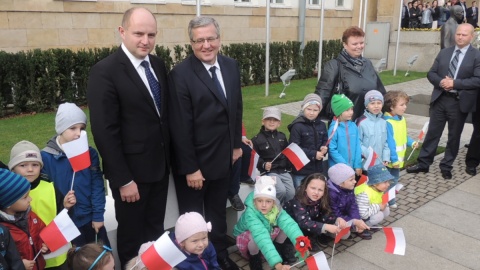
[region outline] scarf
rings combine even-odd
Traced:
[[[273,209],[272,207],[271,211],[264,215],[265,217],[272,226],[276,226],[276,220],[279,212],[279,208],[278,210],[277,206],[273,206]]]
[[[363,59],[361,56],[357,58],[351,57],[344,48],[340,53],[344,58],[354,66],[364,66]]]

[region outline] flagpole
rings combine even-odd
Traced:
[[[40,255],[42,251],[40,250],[36,255],[33,260],[34,262],[36,260],[39,255]]]
[[[332,253],[330,263],[330,268],[333,269],[333,261],[334,253],[336,244],[334,241],[333,250],[332,248]]]
[[[71,189],[69,190],[73,190],[74,181],[75,173],[76,173],[74,170],[73,174],[72,179]]]
[[[283,153],[281,152],[270,162],[272,163]]]
[[[132,270],[139,264],[141,260],[138,259],[136,263],[132,266],[133,267],[129,269]]]

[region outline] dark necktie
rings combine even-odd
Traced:
[[[458,48],[455,52],[455,55],[451,61],[449,67],[448,72],[448,76],[453,79],[455,78],[455,73],[457,68],[459,57],[459,55],[461,51]]]
[[[155,105],[156,105],[159,112],[161,111],[161,90],[160,85],[152,73],[149,66],[149,62],[144,60],[141,63],[145,70],[146,77],[152,93]]]
[[[217,77],[216,72],[216,68],[217,67],[213,66],[208,70],[211,72],[212,76],[212,80],[213,80],[220,95],[226,99],[226,97],[225,92],[224,92],[222,87]]]

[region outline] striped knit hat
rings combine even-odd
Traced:
[[[27,179],[6,169],[0,169],[0,209],[4,209],[12,205],[29,191],[31,186]]]

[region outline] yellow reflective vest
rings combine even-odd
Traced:
[[[364,183],[359,186],[355,187],[354,192],[355,195],[365,192],[369,198],[370,204],[382,204],[382,200],[383,192],[380,192],[376,190],[370,186],[366,183]]]
[[[396,147],[396,151],[398,158],[398,162],[399,168],[404,168],[404,162],[407,146],[408,137],[405,117],[401,117],[401,120],[392,119],[390,114],[386,111],[385,116],[389,116],[391,117],[386,117],[386,121],[392,125],[393,133],[393,137],[395,141]],[[392,164],[388,164],[388,167],[393,168]]]

